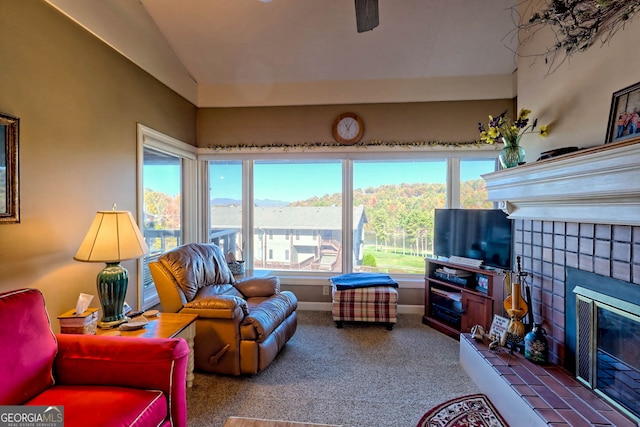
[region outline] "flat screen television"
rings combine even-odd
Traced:
[[[435,209],[434,222],[434,256],[445,257],[457,256],[482,260],[485,266],[501,269],[512,269],[512,222],[503,211],[494,209]]]

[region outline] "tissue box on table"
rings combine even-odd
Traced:
[[[98,308],[89,308],[80,314],[76,314],[76,309],[69,310],[58,317],[60,325],[61,333],[68,334],[95,334],[98,320]]]

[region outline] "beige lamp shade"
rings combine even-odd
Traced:
[[[129,211],[98,211],[92,224],[74,258],[79,261],[112,263],[126,260],[139,258],[148,253],[149,249],[133,217]]]

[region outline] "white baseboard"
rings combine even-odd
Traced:
[[[332,308],[332,302],[302,302],[298,301],[298,310],[307,311],[326,311],[331,312]]]
[[[298,309],[304,311],[326,311],[331,312],[332,308],[332,302],[298,302]],[[417,314],[421,315],[424,314],[424,306],[420,305],[398,305],[397,309],[399,314]]]

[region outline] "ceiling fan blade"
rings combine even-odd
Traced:
[[[371,30],[379,25],[379,19],[378,0],[355,0],[356,17],[357,25],[357,30],[359,33]]]

